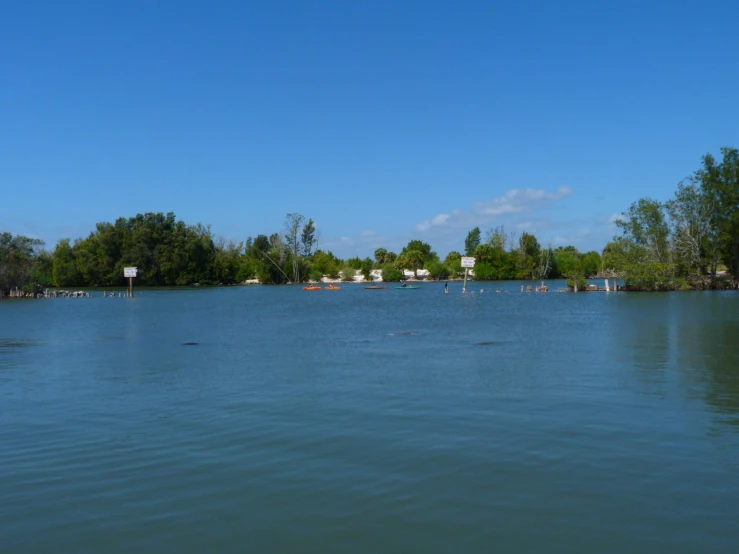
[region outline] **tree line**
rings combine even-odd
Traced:
[[[380,270],[384,281],[398,281],[404,278],[403,270],[427,270],[430,279],[447,279],[462,275],[461,253],[452,251],[442,260],[429,244],[421,240],[411,240],[398,254],[383,248],[376,249],[373,257],[340,259],[331,252],[318,249],[318,237],[314,221],[297,213],[287,214],[282,231],[248,238],[245,242],[228,241],[214,236],[209,226],[182,222],[172,213],[148,213],[97,224],[88,237],[72,241],[68,238],[60,239],[52,251],[44,250],[44,243],[37,239],[6,233],[0,234],[0,291],[17,287],[29,292],[48,287],[107,287],[124,286],[123,267],[134,266],[138,268],[137,285],[152,286],[211,285],[240,283],[252,279],[271,284],[294,283],[320,279],[325,276],[336,279],[352,280],[357,271],[371,280],[373,270]],[[542,248],[534,235],[525,232],[518,238],[499,227],[489,231],[483,242],[479,228],[472,229],[465,242],[465,255],[477,256],[476,279],[534,279],[558,277],[577,267],[591,274],[600,269],[600,255],[596,252],[581,254],[573,247],[553,249]]]
[[[398,281],[404,277],[402,270],[426,270],[431,279],[448,279],[462,275],[461,255],[476,257],[475,280],[529,280],[564,278],[583,289],[586,277],[621,277],[628,288],[639,290],[663,290],[735,286],[739,275],[739,152],[732,148],[723,148],[721,162],[706,154],[698,171],[679,183],[674,198],[662,203],[647,197],[634,202],[617,223],[622,233],[607,244],[602,252],[580,252],[573,246],[560,247],[542,246],[533,233],[507,233],[502,225],[483,232],[476,226],[465,237],[463,252],[452,251],[442,260],[427,242],[413,239],[398,253],[379,247],[372,257],[342,259],[321,248],[314,220],[297,213],[287,213],[280,232],[256,235],[241,243],[216,237],[208,225],[184,223],[172,213],[148,213],[97,224],[86,239],[60,239],[52,251],[46,250],[41,240],[5,232],[0,235],[0,292],[19,287],[28,293],[46,287],[105,287],[124,286],[123,267],[138,267],[137,285],[164,286],[234,284],[251,279],[273,284],[319,281],[323,276],[352,280],[357,270],[370,280],[372,270],[380,270],[384,281]]]
[[[721,149],[722,158],[719,162],[710,154],[704,154],[700,168],[678,184],[673,198],[664,203],[650,198],[642,198],[633,203],[617,223],[623,233],[605,246],[603,253],[603,267],[623,279],[628,288],[634,290],[669,290],[737,287],[739,276],[739,150],[726,147]]]

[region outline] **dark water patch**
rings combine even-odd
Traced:
[[[195,346],[200,344],[196,342],[195,342],[185,342],[181,344],[184,346]]]
[[[38,343],[30,341],[26,341],[9,339],[0,339],[0,353],[5,351],[9,351],[37,346],[38,346]]]
[[[472,344],[475,346],[490,346],[501,345],[510,343],[510,341],[482,341],[480,342],[476,342]]]

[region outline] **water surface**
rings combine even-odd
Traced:
[[[0,552],[400,552],[739,552],[739,295],[732,293],[604,294],[520,294],[520,283],[473,285],[477,293],[463,295],[457,282],[443,295],[443,283],[425,283],[418,291],[366,290],[347,284],[339,291],[304,292],[298,287],[247,287],[174,291],[143,291],[136,298],[0,301]]]

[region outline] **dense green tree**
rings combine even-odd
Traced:
[[[418,269],[422,268],[427,258],[421,250],[406,250],[397,258],[396,263],[399,269],[412,269],[414,273],[415,278],[418,278]]]
[[[700,184],[701,192],[705,197],[708,208],[709,220],[707,225],[708,239],[709,243],[717,249],[721,259],[735,279],[739,279],[739,149],[726,147],[721,149],[722,160],[719,164],[709,153],[702,158],[703,165],[694,175],[694,181]]]
[[[461,255],[459,252],[455,251],[450,251],[445,258],[444,262],[445,264],[449,264],[453,262],[454,261],[458,261],[461,259]]]
[[[541,248],[535,236],[524,231],[519,239],[519,247],[517,253],[517,258],[516,263],[518,279],[536,279],[540,277],[537,271]]]
[[[474,276],[475,280],[484,281],[490,280],[494,280],[498,279],[498,271],[490,262],[486,261],[478,262],[476,261],[474,269]]]
[[[381,276],[382,274],[382,280],[388,282],[395,282],[399,281],[404,278],[403,272],[395,267],[391,264],[386,264],[382,269]]]
[[[386,257],[388,253],[389,252],[385,249],[383,248],[379,248],[374,251],[374,256],[375,262],[379,264],[383,264],[387,263]]]
[[[39,283],[38,278],[34,283],[34,278],[40,276],[37,272],[37,262],[43,257],[49,256],[42,249],[44,244],[41,240],[21,235],[13,235],[4,231],[0,236],[0,297],[10,290],[16,288],[25,290],[34,289],[35,283],[44,285],[49,283]]]
[[[468,234],[465,240],[465,256],[473,256],[476,249],[481,243],[481,231],[479,227],[474,227]]]
[[[312,254],[313,248],[316,243],[316,230],[314,222],[312,219],[308,219],[307,223],[304,225],[301,236],[301,244],[302,246],[301,255],[306,258]]]
[[[421,254],[423,261],[419,268],[423,268],[423,262],[429,261],[434,259],[438,259],[437,255],[429,244],[419,240],[411,240],[403,249],[399,255],[403,255],[411,251],[416,251]]]
[[[432,261],[428,263],[426,268],[429,272],[429,277],[436,280],[447,279],[452,273],[452,269],[449,265],[442,263],[438,261]]]
[[[52,273],[54,285],[58,287],[63,287],[74,286],[83,284],[78,271],[74,254],[69,238],[64,238],[58,242],[52,256]]]
[[[337,277],[343,265],[342,260],[338,259],[330,252],[325,252],[321,250],[317,250],[312,257],[312,269],[319,272],[321,276],[326,275],[333,278]]]
[[[360,270],[362,275],[364,276],[365,280],[371,280],[371,272],[374,266],[373,260],[368,257],[363,259],[360,266]]]

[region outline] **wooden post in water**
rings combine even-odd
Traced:
[[[468,272],[470,268],[474,268],[475,262],[475,258],[470,256],[462,256],[461,259],[461,266],[465,268],[465,272],[463,288],[463,293],[466,293],[466,288],[468,276]]]
[[[124,267],[124,277],[127,277],[129,280],[129,285],[128,296],[133,298],[133,279],[137,274],[137,267]]]

